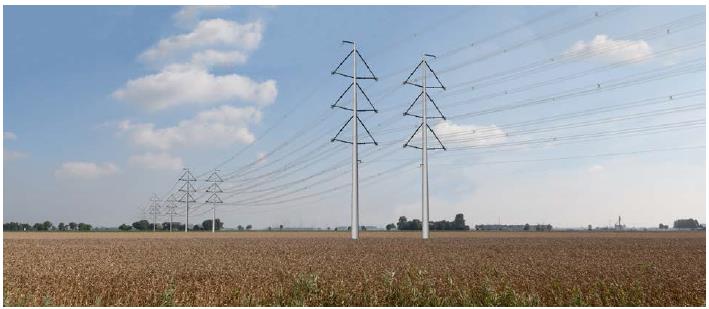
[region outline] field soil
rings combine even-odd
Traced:
[[[4,232],[3,275],[4,306],[239,306],[262,305],[298,306],[418,306],[559,306],[563,305],[600,306],[705,306],[706,288],[706,257],[705,232],[433,232],[430,240],[423,242],[415,232],[362,232],[360,241],[352,241],[345,232],[177,232],[173,233],[111,232]]]

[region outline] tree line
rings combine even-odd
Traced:
[[[46,221],[41,223],[36,223],[32,225],[28,223],[11,222],[3,224],[3,231],[88,231],[92,230],[92,225],[80,222],[80,223],[71,222],[67,224],[61,222],[55,226],[51,221]]]
[[[673,226],[673,228],[680,229],[699,229],[701,226],[698,221],[698,220],[689,218],[691,219],[683,219],[675,220]]]
[[[445,220],[429,222],[429,230],[470,230],[469,226],[465,224],[464,215],[461,213],[456,215],[453,221],[449,221]],[[422,230],[422,221],[418,219],[414,219],[409,222],[405,216],[401,216],[396,224],[391,223],[386,226],[386,230],[391,230],[395,229],[400,230]]]
[[[118,228],[122,231],[138,230],[139,231],[152,231],[153,229],[154,223],[151,223],[147,220],[141,220],[134,222],[130,225],[126,224],[121,224]],[[209,219],[204,221],[200,224],[196,224],[190,227],[190,230],[196,231],[207,230],[211,231],[212,227],[212,221],[213,220]],[[165,222],[155,225],[155,230],[163,230],[170,231],[170,222]],[[174,231],[185,230],[185,225],[180,222],[172,222],[172,230]],[[215,219],[215,230],[219,230],[223,229],[223,222],[219,219]],[[251,227],[249,224],[249,228]]]

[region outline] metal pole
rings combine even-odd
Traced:
[[[189,197],[190,187],[190,179],[188,175],[187,181],[186,184],[187,182],[186,209],[186,217],[185,232],[188,232],[189,214],[189,203],[190,195]],[[189,169],[187,169],[187,170],[189,174]]]
[[[428,148],[427,143],[427,133],[428,129],[427,122],[427,95],[426,72],[427,68],[423,66],[422,71],[422,89],[423,93],[422,98],[423,99],[422,106],[422,181],[422,239],[429,239],[429,198],[428,175],[427,152]],[[424,66],[427,66],[425,56],[423,56]]]
[[[357,62],[356,41],[353,45],[353,86],[352,90],[353,94],[353,103],[352,107],[353,111],[353,119],[352,132],[353,136],[352,147],[352,209],[351,238],[355,240],[358,239],[358,232],[359,226],[358,213],[358,125],[357,88]]]
[[[172,211],[171,209],[170,216],[169,231],[172,232],[172,228],[173,216]]]
[[[215,233],[215,215],[216,205],[213,205],[213,209],[212,224],[212,233]]]

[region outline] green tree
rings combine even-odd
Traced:
[[[401,230],[405,230],[407,226],[407,219],[405,216],[401,216],[398,221],[397,224],[397,229]]]
[[[132,223],[132,227],[140,231],[145,231],[150,229],[150,223],[146,220],[142,220]]]
[[[119,226],[119,230],[124,231],[129,231],[133,228],[132,227],[126,224],[122,224]]]
[[[53,226],[52,222],[48,221],[43,222],[42,224],[44,228],[43,230],[48,231],[52,229],[53,227]]]
[[[81,231],[90,231],[92,227],[90,224],[80,223],[78,225],[78,230]]]
[[[386,230],[389,231],[395,229],[396,229],[396,225],[392,223],[386,225]]]
[[[681,219],[674,221],[674,225],[673,226],[674,228],[683,229],[695,229],[700,227],[698,220],[690,218],[691,219]]]
[[[74,222],[70,222],[69,225],[69,229],[72,230],[72,231],[77,229],[77,224]]]
[[[58,225],[59,232],[60,231],[65,231],[66,229],[66,225],[62,222],[61,221]]]
[[[239,231],[245,230],[243,229],[245,228],[241,225],[238,225],[237,228]]]
[[[251,230],[252,229],[252,225],[250,224],[246,226],[246,230]]]

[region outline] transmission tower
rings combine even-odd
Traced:
[[[160,205],[160,199],[157,195],[154,192],[150,200],[151,202],[149,213],[153,215],[153,232],[157,231],[156,230],[157,220],[157,215],[161,212],[159,211]]]
[[[177,199],[176,200],[175,195],[174,193],[169,195],[168,199],[166,201],[167,214],[168,214],[170,219],[169,224],[169,231],[172,232],[173,224],[173,215],[176,215]]]
[[[196,179],[192,174],[188,168],[184,168],[185,172],[183,174],[178,180],[185,182],[179,190],[179,191],[184,193],[178,202],[184,202],[186,205],[186,215],[185,232],[189,231],[188,230],[189,220],[189,202],[197,202],[194,198],[191,193],[196,191],[195,187],[190,183],[196,181]]]
[[[352,82],[349,86],[331,106],[332,109],[336,108],[352,111],[352,115],[331,140],[331,143],[335,141],[352,144],[352,175],[351,234],[351,239],[358,239],[359,221],[359,208],[358,173],[358,145],[363,144],[372,144],[377,145],[377,143],[362,121],[358,118],[358,112],[378,112],[367,95],[359,85],[358,80],[364,80],[369,79],[377,81],[378,79],[357,49],[356,43],[349,41],[341,41],[344,43],[352,45],[352,50],[331,73],[333,75],[339,75],[347,78],[351,78]],[[338,71],[350,56],[352,59],[352,74],[350,75]],[[352,122],[352,140],[348,141],[338,138],[343,131]],[[351,89],[352,95],[352,107],[349,108],[338,104],[342,99]],[[357,76],[357,59],[360,59],[369,73],[369,76]],[[371,141],[365,142],[360,142],[358,138],[358,127],[360,124],[365,130]],[[358,93],[362,94],[371,108],[363,109],[358,109]]]
[[[223,182],[223,180],[218,174],[218,170],[216,170],[206,179],[206,183],[207,182],[213,183],[207,188],[206,193],[213,193],[206,201],[206,203],[212,204],[212,233],[216,232],[215,231],[216,208],[217,204],[224,203],[218,195],[218,194],[223,192],[219,185],[220,182]]]
[[[421,123],[411,136],[402,147],[409,147],[422,149],[422,239],[429,239],[429,197],[428,174],[428,150],[442,149],[446,151],[446,148],[433,130],[428,124],[428,119],[434,119],[439,118],[445,120],[445,117],[438,107],[435,102],[428,94],[427,89],[439,88],[444,90],[446,89],[436,74],[431,68],[427,62],[427,58],[435,58],[435,55],[423,54],[422,59],[412,72],[403,83],[421,88],[421,92],[403,114],[405,116],[413,116],[421,119]],[[439,145],[438,147],[428,147],[428,130],[432,133]],[[435,78],[437,86],[427,86],[427,72],[430,71]],[[422,108],[420,115],[410,113],[412,108],[420,99]],[[421,135],[421,147],[409,144],[419,131]],[[437,112],[437,116],[429,116],[427,109],[428,101],[432,103]],[[411,80],[412,76],[419,70],[421,75],[421,85]]]

